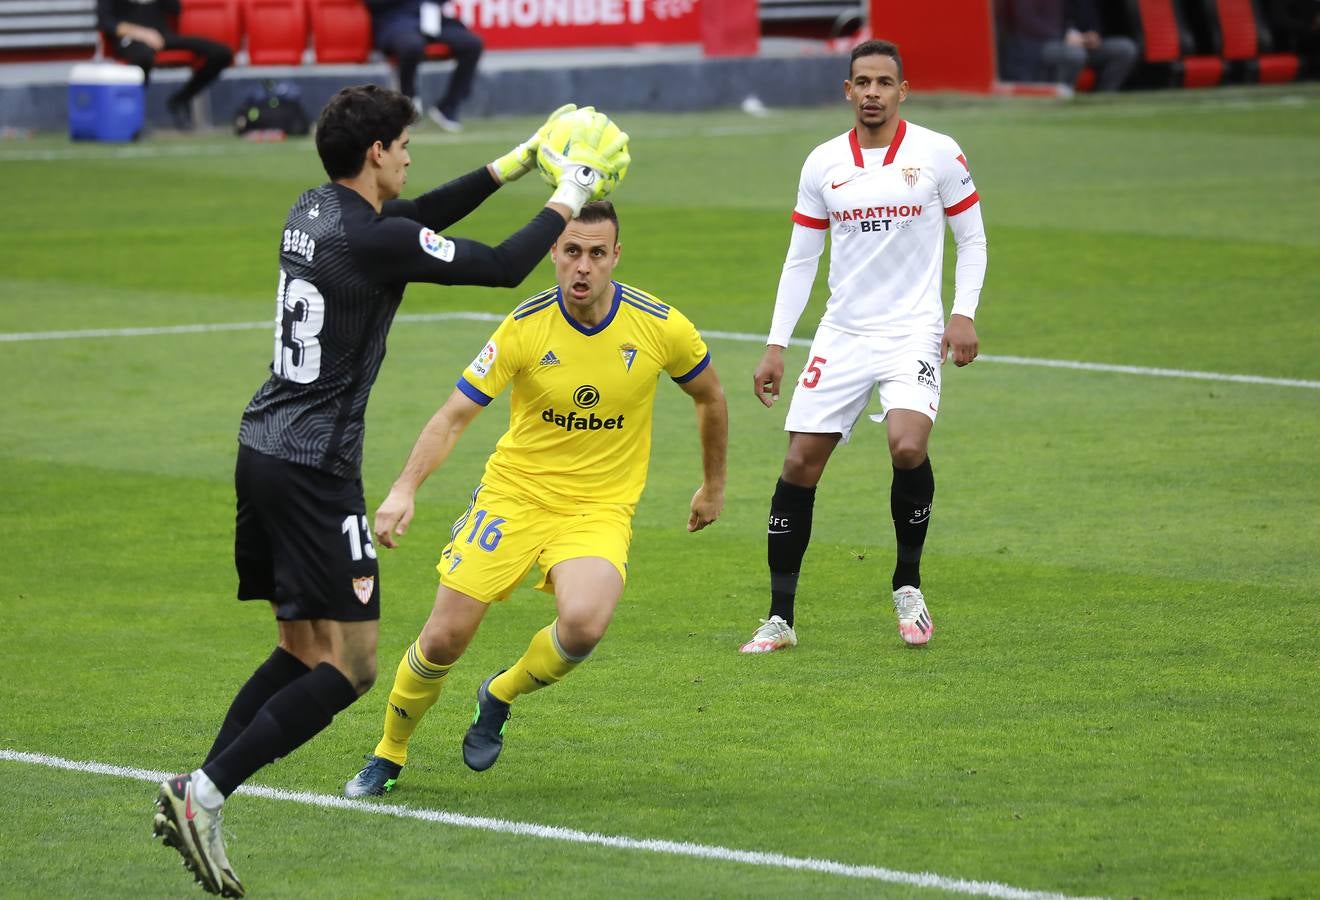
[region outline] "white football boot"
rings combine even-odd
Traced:
[[[922,646],[929,641],[933,633],[933,623],[921,591],[913,586],[903,586],[893,592],[893,603],[898,621],[898,628],[901,638],[910,646]]]
[[[160,785],[153,825],[154,834],[162,839],[164,844],[179,852],[184,865],[207,892],[227,897],[244,897],[245,889],[234,873],[226,857],[221,828],[222,818],[221,809],[206,809],[195,798],[191,775],[184,774],[170,778]]]
[[[775,615],[767,619],[760,620],[761,624],[754,633],[749,641],[740,647],[740,653],[767,653],[796,646],[798,642],[794,629],[780,616]]]

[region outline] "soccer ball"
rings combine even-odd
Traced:
[[[550,132],[542,139],[537,155],[537,169],[542,179],[552,187],[557,185],[564,169],[570,162],[569,154],[572,149],[574,136],[582,127],[588,127],[596,112],[590,106],[562,116],[553,122]],[[601,178],[596,181],[590,199],[601,200],[618,185],[628,170],[627,145],[626,136],[611,119],[602,134],[599,141],[590,153],[582,153],[580,147],[578,158],[572,161],[590,165],[601,173]],[[616,170],[597,152],[613,145],[621,136],[625,138],[623,146],[625,164]]]

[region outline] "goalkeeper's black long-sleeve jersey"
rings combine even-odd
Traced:
[[[271,376],[256,393],[242,415],[239,443],[268,455],[349,478],[360,477],[366,402],[386,352],[386,338],[408,282],[515,287],[524,280],[566,226],[561,215],[547,208],[497,246],[443,236],[440,232],[470,213],[499,186],[484,167],[413,199],[386,202],[380,214],[356,191],[332,182],[305,192],[291,208],[281,238],[280,267]]]

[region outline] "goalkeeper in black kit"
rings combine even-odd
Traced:
[[[400,199],[409,167],[409,128],[417,117],[409,97],[373,85],[340,90],[318,117],[315,146],[330,181],[306,192],[292,206],[282,232],[271,374],[244,409],[238,437],[235,555],[239,600],[268,600],[278,623],[278,644],[236,694],[203,764],[160,784],[153,831],[178,852],[198,883],[210,893],[241,898],[245,891],[226,856],[220,821],[223,801],[256,772],[310,740],[374,684],[380,600],[379,570],[365,508],[361,471],[365,407],[386,351],[386,337],[408,282],[515,287],[524,280],[585,202],[609,192],[628,163],[627,138],[591,108],[561,107],[526,141],[495,161],[409,201]],[[529,223],[495,247],[443,234],[495,191],[535,167],[539,145],[553,125],[563,135],[566,124],[571,146],[550,199]]]

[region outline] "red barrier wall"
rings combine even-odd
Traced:
[[[480,35],[487,47],[494,49],[522,49],[585,46],[626,46],[642,44],[697,43],[702,40],[702,7],[707,3],[718,7],[719,0],[629,0],[448,0],[448,14],[460,19]],[[731,5],[740,5],[744,0],[730,0]]]
[[[758,52],[760,31],[759,10],[757,0],[706,0],[700,4],[701,16],[701,36],[704,54],[708,56],[753,56]]]
[[[949,90],[989,93],[994,85],[994,32],[991,0],[924,0],[918,3],[895,0],[870,0],[870,31],[876,37],[892,41],[899,46],[903,58],[905,73],[913,91]]]

